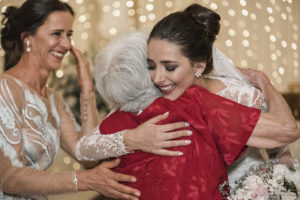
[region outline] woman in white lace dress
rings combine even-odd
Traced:
[[[74,13],[69,5],[58,0],[28,0],[19,8],[8,6],[4,14],[3,27],[1,31],[1,43],[5,53],[7,71],[0,75],[0,199],[43,199],[49,194],[93,190],[110,197],[126,199],[136,199],[140,192],[117,182],[122,181],[135,181],[134,177],[116,173],[109,169],[118,165],[119,160],[105,162],[93,169],[89,170],[50,173],[44,171],[51,165],[57,154],[60,146],[75,157],[75,146],[81,136],[99,124],[91,76],[88,61],[82,56],[81,52],[71,45],[72,26]],[[162,149],[168,145],[174,146],[185,145],[183,141],[166,141],[186,135],[186,131],[176,132],[167,139],[158,136],[152,143],[148,141],[145,148],[135,140],[141,137],[149,137],[154,132],[154,134],[168,132],[184,126],[184,122],[161,126],[159,131],[153,131],[158,127],[154,123],[166,117],[162,115],[145,124],[150,134],[141,134],[137,135],[135,130],[115,134],[111,136],[103,136],[99,153],[104,157],[108,154],[114,154],[116,148],[120,154],[126,152],[124,142],[128,147],[165,155],[175,155],[179,153]],[[63,57],[69,50],[73,53],[78,62],[77,70],[79,71],[79,83],[81,87],[81,110],[82,128],[77,125],[68,107],[58,93],[48,88],[46,84],[50,73],[60,68]],[[155,143],[163,143],[157,148]]]

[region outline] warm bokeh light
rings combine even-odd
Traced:
[[[237,0],[233,1],[227,0],[118,0],[61,0],[68,3],[73,7],[76,14],[74,18],[74,36],[72,36],[72,44],[81,49],[90,60],[92,61],[100,48],[102,48],[115,36],[130,32],[139,31],[144,31],[149,32],[156,22],[168,14],[178,10],[182,10],[191,3],[199,3],[219,13],[221,17],[221,28],[220,33],[216,40],[215,45],[227,55],[237,66],[256,69],[264,71],[278,90],[282,92],[288,91],[290,82],[300,82],[299,51],[300,42],[299,37],[300,16],[299,12],[300,8],[300,0]],[[53,168],[52,171],[58,171],[66,169],[79,170],[82,166],[67,154],[59,158],[63,166]],[[54,76],[62,80],[76,71],[74,67],[72,68],[68,62],[71,57],[69,52],[65,57],[63,67],[55,72]],[[0,11],[4,13],[8,5],[19,5],[25,0],[0,0]],[[0,59],[3,64],[4,58],[4,50],[0,47]]]

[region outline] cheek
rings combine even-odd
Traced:
[[[154,70],[150,70],[148,71],[150,76],[151,81],[155,80],[154,79],[154,74],[155,74]]]

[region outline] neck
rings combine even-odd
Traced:
[[[200,78],[196,78],[194,82],[195,85],[202,87],[208,90],[209,89],[209,85],[208,84],[207,79],[206,79],[202,77],[198,77]]]
[[[5,73],[12,75],[20,80],[29,86],[42,96],[46,96],[46,85],[50,72],[45,70],[38,65],[37,63],[33,62],[30,61],[26,56],[22,56],[20,60],[16,65],[6,72]]]

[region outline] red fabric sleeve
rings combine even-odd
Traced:
[[[195,86],[189,88],[187,92],[192,94],[189,95],[202,107],[204,119],[206,120],[207,124],[211,130],[212,137],[213,137],[215,142],[227,165],[229,165],[238,158],[240,154],[244,152],[246,144],[253,131],[260,116],[260,110],[242,105],[235,102],[214,94],[206,90],[206,89]]]

